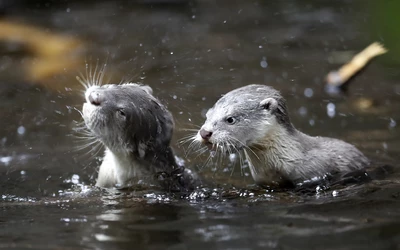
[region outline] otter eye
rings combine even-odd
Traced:
[[[237,121],[236,118],[232,117],[228,117],[224,120],[229,124],[233,124]]]
[[[120,108],[117,112],[118,114],[125,117],[126,116],[125,112],[121,109]]]

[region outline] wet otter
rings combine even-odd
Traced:
[[[279,92],[271,87],[263,85],[249,85],[231,91],[218,100],[214,106],[206,113],[206,121],[195,137],[195,141],[203,143],[212,149],[238,153],[243,152],[249,164],[252,176],[258,185],[265,186],[282,186],[288,184],[296,184],[317,177],[321,177],[326,174],[343,173],[362,169],[369,165],[369,160],[357,149],[352,145],[337,139],[322,137],[313,137],[305,134],[295,129],[291,122],[287,111],[286,102]]]
[[[92,135],[106,147],[104,158],[100,168],[96,185],[102,187],[111,187],[115,186],[121,188],[127,187],[144,179],[151,183],[158,182],[165,188],[171,191],[180,191],[192,188],[194,180],[190,171],[177,164],[170,145],[174,125],[172,115],[152,94],[152,90],[149,86],[145,86],[132,83],[128,84],[95,86],[88,87],[85,93],[86,101],[83,106],[83,117],[86,125]]]

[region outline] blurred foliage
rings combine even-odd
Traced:
[[[367,28],[373,32],[373,36],[377,41],[381,41],[389,51],[382,59],[384,63],[393,66],[397,66],[400,62],[400,31],[399,27],[400,21],[400,16],[399,12],[400,8],[400,0],[385,0],[383,1],[369,1],[370,5],[370,10],[371,16],[367,23],[368,24]]]

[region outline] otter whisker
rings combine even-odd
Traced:
[[[196,136],[196,134],[191,134],[183,137],[178,141],[179,145],[181,145],[187,143],[187,142],[195,140]]]
[[[97,59],[95,70],[93,76],[93,80],[95,84],[95,86],[100,86],[99,82],[98,79],[99,81],[99,76],[101,72],[101,70],[99,66],[99,59]]]
[[[95,84],[93,81],[93,77],[91,76],[93,76],[92,71],[92,66],[90,63],[89,70],[89,74],[87,71],[86,74],[88,81],[88,83],[92,86],[96,85]],[[86,64],[86,68],[88,68],[88,64]]]
[[[184,150],[185,152],[185,157],[188,157],[188,155],[193,154],[200,151],[201,150],[202,152],[206,152],[207,151],[207,147],[202,147],[202,145],[197,143],[192,142],[186,150]]]
[[[233,154],[232,149],[232,148],[235,149],[235,147],[233,143],[232,143],[230,139],[228,139],[227,144],[227,149],[229,156]],[[235,168],[235,165],[233,161],[232,164],[232,168],[230,176],[232,176]]]
[[[77,81],[84,87],[84,90],[81,92],[84,92],[89,87],[86,80],[81,78],[82,77],[76,76]]]
[[[200,168],[200,170],[204,169],[207,165],[208,166],[211,161],[211,160],[213,157],[211,151],[210,153],[206,160],[202,165]]]
[[[84,79],[90,86],[90,80],[89,76],[91,75],[91,65],[89,68],[89,65],[86,61],[85,68],[86,77]],[[90,72],[89,70],[90,67]]]
[[[218,143],[217,148],[221,149],[220,150],[219,154],[218,152],[218,157],[217,162],[218,160],[218,166],[222,166],[222,162],[224,158],[225,154],[226,156],[225,151],[226,153],[225,148],[225,143],[221,142],[223,143]]]
[[[183,128],[180,129],[178,130],[181,131],[191,131],[196,132],[197,135],[198,129]]]
[[[78,140],[96,140],[98,139],[92,136],[88,135],[86,136],[76,136],[74,137]]]
[[[100,142],[96,140],[97,141],[92,141],[82,145],[78,146],[75,147],[76,150],[79,151],[83,150],[90,147],[91,146],[96,145],[98,145],[96,144]]]
[[[87,156],[89,155],[94,156],[98,154],[99,150],[103,149],[102,148],[102,145],[100,141],[95,138],[94,139],[93,141],[90,141],[82,145],[74,147],[76,151],[81,151],[87,148],[91,147],[92,148],[83,155],[83,156]],[[92,153],[95,152],[94,154]],[[88,141],[87,139],[86,141]]]
[[[258,174],[258,172],[254,165],[253,164],[249,155],[248,154],[247,150],[245,149],[243,149],[243,150],[245,154],[246,160],[248,161],[249,165],[249,166],[255,174]]]
[[[105,78],[106,68],[107,64],[105,63],[99,70],[99,60],[97,60],[94,72],[92,69],[93,68],[91,64],[87,63],[85,65],[85,70],[86,76],[81,72],[79,72],[79,76],[76,76],[77,81],[85,88],[82,92],[84,92],[88,89],[93,86],[100,86],[103,84],[104,76]]]
[[[72,109],[76,111],[82,116],[80,117],[83,117],[83,113],[78,109],[75,107]]]
[[[215,163],[213,164],[215,164],[215,168],[216,168],[213,174],[214,177],[215,175],[216,174],[218,169],[220,168],[221,164],[222,153],[221,150],[223,146],[222,144],[221,146],[221,142],[217,142],[216,145],[215,150],[214,157],[216,157]]]
[[[243,169],[244,164],[243,159],[242,152],[238,150],[235,146],[236,154],[238,155],[239,159],[239,163],[241,172],[241,176],[244,176]]]
[[[97,156],[104,147],[103,148],[103,144],[100,143],[100,140],[99,143],[94,145],[92,149],[92,150],[89,151],[88,153],[89,153],[93,156]]]
[[[97,138],[92,135],[78,135],[74,136],[75,139],[79,141],[82,141],[86,140],[87,141],[98,140]]]
[[[80,131],[76,130],[74,131],[77,135],[74,137],[81,138],[88,138],[88,139],[92,138],[96,138],[94,134],[93,134],[89,131]]]
[[[103,80],[105,75],[105,70],[107,65],[108,64],[104,63],[99,72],[96,80],[97,82],[97,86],[101,86],[103,84]]]
[[[260,160],[259,156],[249,147],[242,142],[238,139],[233,137],[229,137],[232,139],[233,139],[239,143],[245,148],[251,151],[251,154],[252,152],[254,156],[259,160]]]
[[[197,156],[195,156],[195,160],[197,158],[202,154],[208,151],[208,148],[206,147],[202,147],[193,152],[193,154],[199,153],[198,154]]]
[[[97,83],[96,79],[97,77],[97,73],[99,61],[99,59],[97,59],[96,65],[94,71],[92,76],[92,74],[90,75],[91,79],[91,82],[95,83],[94,84],[94,86],[99,86]]]
[[[73,121],[78,128],[81,129],[86,128],[84,129],[88,130],[84,121],[83,120],[81,121],[74,121],[76,120]]]
[[[178,145],[181,146],[184,144],[189,143],[187,142],[193,143],[194,140],[193,137],[189,137],[191,138],[182,139],[178,141]]]
[[[237,154],[239,157],[239,161],[241,173],[241,176],[244,176],[244,170],[243,170],[245,165],[245,161],[243,160],[245,160],[243,156],[243,152],[240,150],[236,148]]]
[[[193,141],[188,145],[190,146],[186,149],[184,149],[185,154],[185,158],[186,157],[191,153],[197,148],[197,150],[200,146]]]
[[[86,129],[88,128],[81,127],[77,127],[72,130],[77,134],[82,136],[91,137],[95,138],[95,135],[90,131]]]
[[[199,148],[201,147],[201,143],[200,143],[193,139],[187,148],[186,153],[186,157],[187,157],[189,153],[193,151],[194,149]]]

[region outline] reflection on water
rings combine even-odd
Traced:
[[[374,19],[376,3],[365,1],[302,2],[292,1],[246,1],[233,3],[229,1],[178,1],[171,5],[134,4],[123,1],[103,1],[95,4],[90,1],[83,3],[74,2],[47,7],[43,5],[4,11],[4,19],[44,28],[62,35],[67,35],[82,42],[82,54],[88,62],[107,62],[109,75],[115,83],[125,78],[153,86],[156,95],[166,104],[175,117],[176,125],[174,144],[177,154],[184,157],[187,145],[179,146],[178,140],[188,135],[187,129],[196,129],[204,120],[204,113],[223,94],[234,88],[253,83],[267,83],[280,90],[287,100],[292,120],[298,129],[312,135],[330,136],[343,139],[356,145],[379,166],[390,165],[394,167],[371,173],[374,180],[315,190],[265,190],[255,187],[252,178],[247,175],[248,169],[229,163],[228,159],[222,164],[203,166],[208,155],[189,154],[185,159],[186,165],[196,170],[207,180],[207,186],[185,197],[156,190],[137,189],[129,192],[99,190],[90,186],[94,182],[99,161],[95,152],[79,151],[73,131],[81,119],[75,108],[80,109],[83,101],[82,89],[75,78],[83,69],[67,68],[38,82],[28,78],[25,66],[35,62],[35,54],[27,54],[23,44],[0,43],[0,186],[1,194],[0,209],[0,248],[19,248],[126,249],[134,247],[156,249],[252,249],[256,248],[299,249],[321,248],[344,249],[370,248],[384,249],[398,246],[400,215],[398,211],[400,192],[398,165],[400,142],[398,128],[400,91],[398,65],[385,55],[377,59],[352,81],[347,94],[330,96],[324,92],[323,79],[328,72],[343,63],[338,54],[350,54],[363,48],[374,40],[392,44],[385,27],[375,30],[378,20]]]

